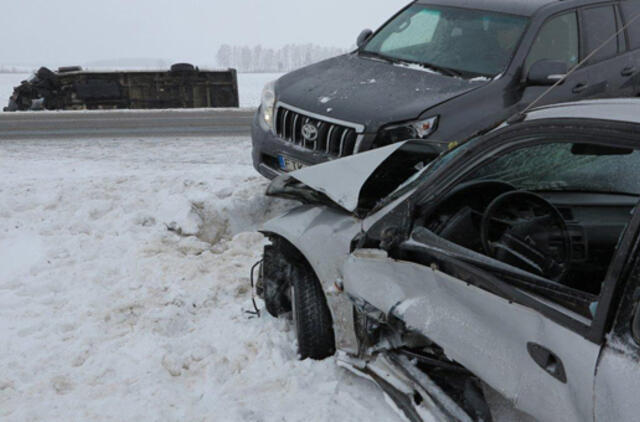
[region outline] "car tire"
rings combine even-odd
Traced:
[[[296,265],[292,270],[291,291],[292,315],[298,343],[298,352],[301,360],[308,359],[321,360],[331,356],[335,353],[335,341],[331,314],[321,284],[311,269],[304,266]]]

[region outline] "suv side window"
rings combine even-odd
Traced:
[[[577,64],[579,59],[579,39],[577,15],[574,11],[550,19],[544,24],[535,40],[525,64],[525,70],[527,74],[532,65],[538,61],[543,59],[563,61],[571,68]]]
[[[599,51],[590,59],[588,63],[596,63],[608,59],[617,55],[618,51],[618,45],[615,39],[611,40],[605,44],[617,31],[615,10],[612,5],[584,9],[582,13],[583,21],[583,30],[585,45],[585,56],[591,54],[594,50],[599,49]]]
[[[636,1],[623,1],[620,4],[621,11],[626,25],[633,19],[640,15],[640,2]],[[640,48],[640,17],[627,27],[627,32],[629,37],[630,49],[636,49]]]

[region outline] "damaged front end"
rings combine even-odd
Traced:
[[[433,144],[420,140],[410,140],[318,165],[301,169],[291,173],[281,175],[273,180],[267,191],[267,195],[297,200],[310,204],[323,205],[343,210],[362,218],[380,202],[406,181],[426,167],[441,154],[441,150]]]
[[[336,329],[336,345],[339,351],[335,358],[339,366],[376,383],[407,419],[413,422],[436,421],[492,421],[491,412],[485,399],[482,382],[465,368],[449,359],[442,348],[419,333],[409,329],[392,312],[388,314],[361,299],[350,296],[342,291],[341,285],[325,287],[328,300],[335,300],[336,295],[345,301],[338,307],[333,307],[333,322]],[[295,247],[282,238],[270,235],[271,244],[265,247],[263,262],[260,267],[256,290],[265,303],[267,311],[274,317],[292,314],[293,306],[289,280],[296,276],[294,269],[305,266],[305,258]],[[355,337],[354,347],[345,347],[345,335],[342,331],[347,325]],[[336,312],[337,308],[351,312]]]
[[[417,332],[408,329],[403,322],[392,315],[388,316],[382,311],[360,299],[351,297],[355,310],[355,324],[359,347],[358,355],[339,354],[337,360],[339,365],[376,383],[411,422],[420,422],[432,420],[445,421],[482,421],[487,422],[492,420],[491,411],[485,397],[481,380],[463,367],[447,358],[442,348]]]
[[[272,243],[265,248],[257,290],[266,303],[267,311],[274,316],[293,315],[299,317],[291,287],[300,276],[311,273],[311,279],[317,280],[330,310],[330,317],[335,336],[338,363],[353,372],[376,382],[410,421],[491,421],[491,415],[485,400],[479,379],[463,367],[450,360],[439,346],[418,333],[409,329],[387,309],[349,295],[343,265],[353,251],[354,245],[361,238],[363,220],[371,211],[417,176],[424,173],[441,153],[422,141],[407,141],[339,160],[300,170],[276,178],[268,188],[268,195],[297,200],[306,204],[264,225],[263,232]],[[304,334],[297,332],[299,346]],[[310,357],[299,349],[300,357]],[[385,252],[369,250],[373,255]],[[318,309],[323,309],[324,303],[318,303]]]

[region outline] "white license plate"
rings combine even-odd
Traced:
[[[281,170],[288,172],[298,170],[306,166],[306,164],[300,161],[283,156],[279,154],[278,159],[279,165]]]

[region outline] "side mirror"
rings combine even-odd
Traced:
[[[358,48],[362,48],[370,38],[374,32],[370,29],[364,29],[359,35],[357,39],[357,46]]]
[[[565,62],[554,60],[548,60],[544,59],[536,62],[532,65],[527,76],[527,82],[531,85],[539,85],[546,86],[555,84],[564,77],[565,77],[569,70],[568,66]]]
[[[447,144],[433,140],[417,139],[408,139],[405,144],[401,148],[400,150],[408,153],[415,157],[421,157],[420,160],[426,160],[431,161],[439,157],[443,152],[447,151]]]

